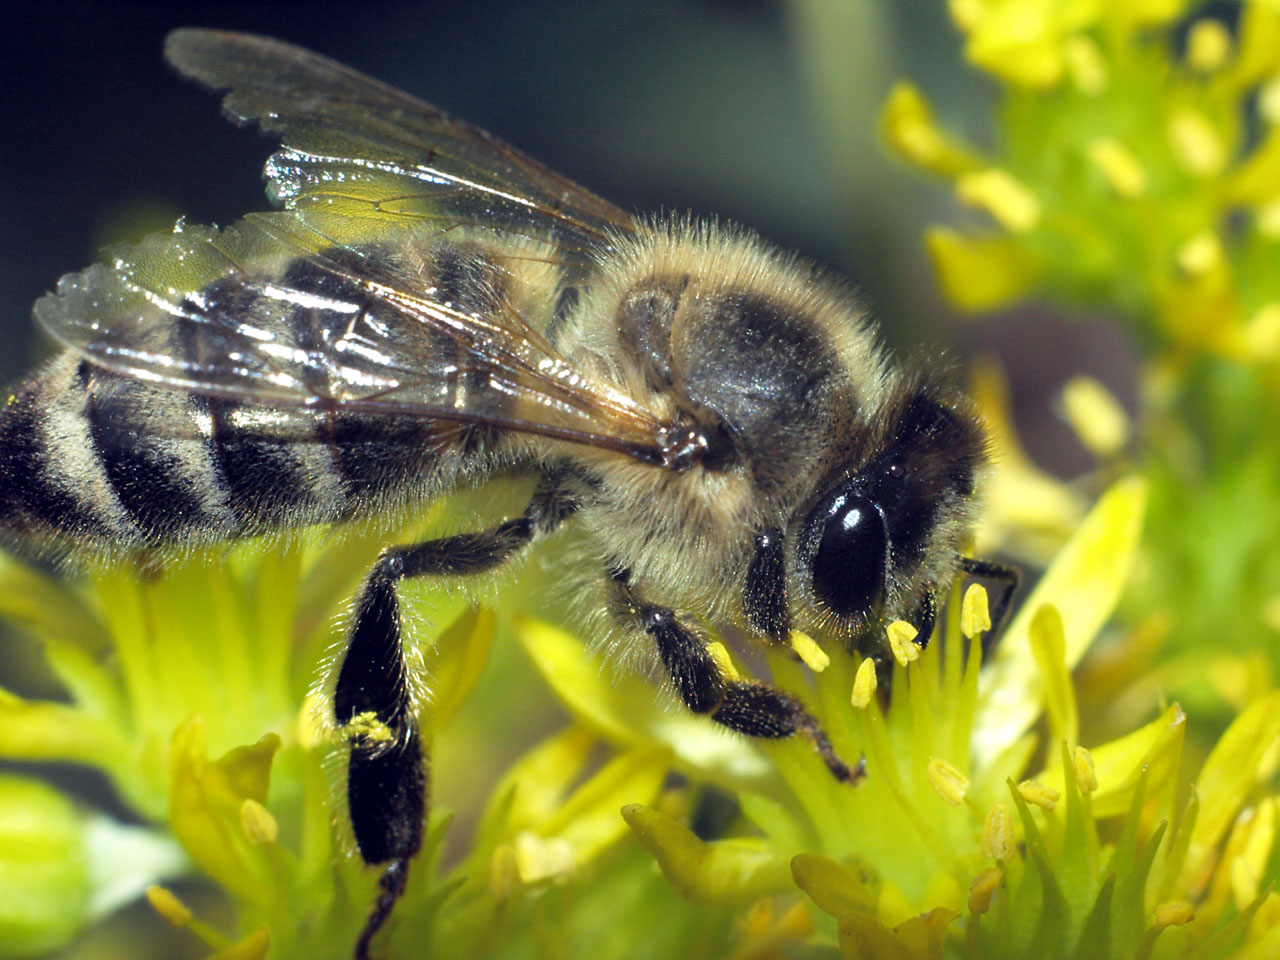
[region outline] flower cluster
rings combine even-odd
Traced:
[[[921,91],[905,81],[890,94],[882,115],[882,133],[893,150],[918,168],[950,180],[961,204],[981,211],[987,224],[964,229],[936,226],[925,237],[944,291],[956,307],[980,311],[1003,306],[1037,289],[1066,304],[1083,304],[1121,314],[1174,351],[1210,352],[1267,368],[1273,378],[1280,362],[1280,280],[1272,268],[1280,231],[1280,13],[1268,3],[1243,3],[1236,33],[1220,20],[1207,18],[1189,22],[1179,58],[1175,28],[1189,4],[1176,1],[1103,3],[1047,0],[952,0],[952,14],[964,34],[967,59],[1001,81],[998,151],[986,152],[940,130]]]

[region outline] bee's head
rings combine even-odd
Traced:
[[[959,403],[943,399],[929,386],[915,384],[891,400],[879,420],[881,431],[853,468],[846,466],[828,482],[800,520],[796,548],[797,572],[803,588],[823,621],[834,620],[844,633],[858,634],[887,619],[910,618],[928,591],[945,585],[955,568],[957,551],[971,521],[975,473],[984,459],[985,438],[974,416]]]

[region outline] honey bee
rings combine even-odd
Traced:
[[[360,857],[383,868],[378,897],[353,952],[362,959],[401,894],[422,838],[427,778],[396,588],[403,578],[484,572],[505,564],[565,522],[583,528],[617,645],[653,660],[688,709],[752,738],[808,737],[835,778],[855,780],[862,770],[843,761],[797,698],[764,682],[727,677],[708,648],[707,624],[730,624],[767,644],[785,644],[796,629],[879,656],[886,622],[907,618],[929,638],[939,595],[960,571],[1012,581],[1007,569],[961,556],[977,509],[975,483],[986,462],[984,433],[967,401],[923,364],[904,368],[888,358],[863,310],[840,282],[740,228],[682,218],[635,218],[474,127],[337,63],[274,39],[190,28],[169,35],[164,53],[176,71],[224,95],[225,113],[283,141],[264,168],[274,212],[253,213],[226,229],[181,224],[61,280],[34,315],[65,350],[18,388],[0,413],[0,525],[28,541],[82,553],[124,556],[138,550],[169,550],[399,511],[503,473],[537,478],[529,504],[493,529],[385,549],[359,588],[332,690],[332,720],[347,742],[346,804]]]

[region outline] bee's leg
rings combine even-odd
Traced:
[[[921,650],[926,649],[931,641],[937,618],[939,606],[937,596],[933,588],[929,588],[924,594],[918,606],[912,615],[911,623],[918,631],[914,641]]]
[[[782,532],[774,527],[760,531],[755,537],[753,557],[748,569],[743,592],[743,613],[748,626],[777,645],[787,642],[791,627],[787,601],[785,565]]]
[[[1012,597],[1020,581],[1020,572],[1017,567],[993,561],[962,557],[959,565],[961,570],[970,575],[999,582],[1003,586],[990,611],[992,625],[990,636],[997,636],[1009,610]]]
[[[840,781],[856,781],[864,775],[864,764],[861,760],[853,769],[838,757],[823,729],[796,698],[763,682],[726,679],[700,632],[685,622],[673,609],[644,602],[631,584],[629,570],[615,568],[609,572],[615,592],[615,613],[620,621],[647,634],[657,645],[659,656],[680,698],[692,712],[702,714],[731,729],[752,737],[778,740],[800,732],[809,739],[833,775]]]
[[[420,847],[427,802],[427,779],[419,729],[406,671],[397,588],[400,579],[430,575],[479,573],[500,565],[573,512],[575,504],[548,479],[541,485],[523,515],[485,532],[455,536],[383,550],[357,596],[345,655],[334,689],[334,717],[348,739],[350,750],[347,777],[347,806],[360,857],[368,864],[386,864],[379,893],[355,948],[356,960],[367,960],[370,941],[387,919],[406,886],[409,863]]]

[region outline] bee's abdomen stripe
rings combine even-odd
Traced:
[[[309,431],[293,438],[265,436],[249,425],[255,415],[288,419],[290,415],[229,401],[192,396],[189,402],[209,415],[212,427],[210,450],[222,478],[229,505],[243,533],[255,533],[291,525],[332,519],[342,507],[341,497],[334,495],[337,485],[330,462]]]
[[[11,528],[30,529],[46,528],[72,535],[116,540],[110,527],[99,517],[94,503],[83,486],[77,491],[74,487],[62,484],[51,466],[51,459],[59,456],[42,426],[47,416],[41,380],[35,380],[24,387],[0,413],[0,524]]]
[[[433,421],[424,418],[359,414],[341,414],[332,419],[328,438],[333,455],[333,462],[342,479],[346,495],[354,507],[368,500],[396,494],[430,471],[433,450],[437,448]]]
[[[196,478],[205,454],[200,444],[155,436],[147,433],[147,419],[163,412],[150,408],[158,395],[177,403],[183,399],[179,392],[161,391],[99,372],[92,374],[84,408],[94,452],[121,505],[148,540],[155,542],[173,539],[192,529],[202,530],[211,524],[204,507],[212,495],[215,505],[220,498],[218,492],[204,489]]]

